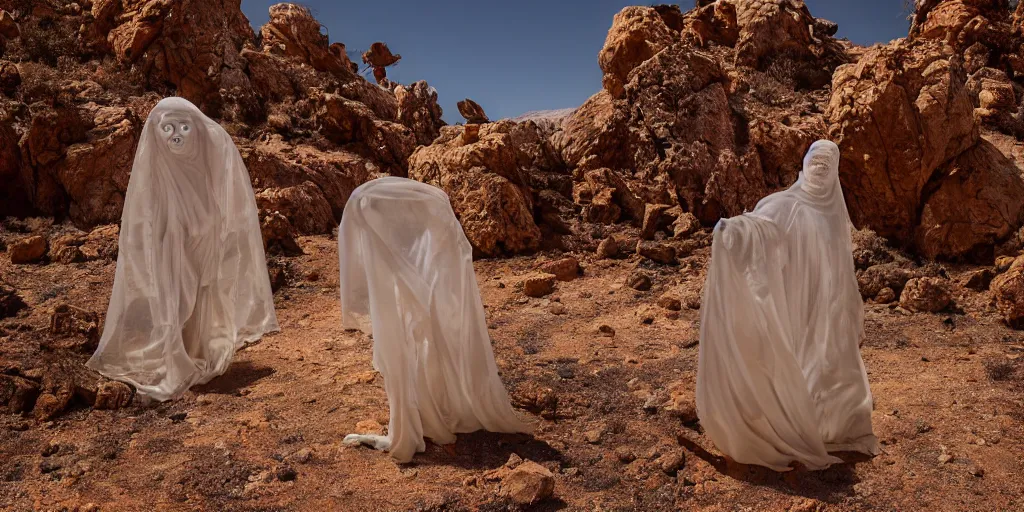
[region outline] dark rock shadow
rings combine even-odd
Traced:
[[[522,434],[501,434],[483,431],[466,434],[458,434],[455,445],[441,446],[428,442],[426,451],[415,456],[410,466],[454,466],[458,468],[484,471],[498,468],[504,465],[513,453],[524,459],[540,463],[555,461],[560,464],[564,461],[562,454],[543,441],[535,439],[532,435]]]
[[[860,481],[855,472],[856,464],[870,461],[872,457],[859,453],[847,452],[831,453],[845,462],[819,471],[810,471],[797,464],[792,471],[782,473],[760,466],[743,464],[727,460],[723,457],[712,454],[693,440],[681,435],[678,439],[680,444],[694,455],[711,465],[722,475],[754,485],[769,487],[781,493],[815,499],[828,503],[836,503],[854,494],[853,487]]]
[[[232,364],[224,374],[203,385],[191,389],[198,393],[231,394],[235,394],[242,389],[247,387],[264,378],[276,372],[270,367],[254,366],[250,361],[239,361]]]

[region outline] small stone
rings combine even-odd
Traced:
[[[938,458],[939,465],[940,464],[945,464],[950,462],[953,458],[953,456],[947,453],[942,453]]]
[[[546,468],[532,461],[525,461],[509,473],[502,481],[500,487],[500,494],[509,497],[516,503],[522,505],[532,505],[542,502],[553,494],[555,483],[553,474]]]
[[[627,278],[626,285],[633,289],[640,291],[647,291],[651,289],[653,283],[651,279],[647,274],[640,272],[632,272]]]
[[[562,304],[558,303],[555,303],[550,306],[549,310],[552,314],[557,315],[563,315],[567,313],[566,307]]]
[[[539,298],[549,294],[554,291],[556,276],[552,274],[542,273],[534,273],[523,278],[522,282],[524,294],[529,297]]]
[[[895,292],[892,288],[886,287],[880,290],[876,295],[874,299],[876,303],[881,304],[889,304],[894,302],[897,298]]]
[[[291,462],[302,464],[308,463],[313,457],[313,451],[309,448],[302,448],[287,458]]]
[[[178,412],[180,413],[175,413],[170,415],[169,418],[172,422],[176,423],[181,422],[185,420],[187,416],[187,412]]]
[[[642,407],[644,411],[648,414],[656,414],[658,410],[665,402],[663,398],[657,394],[653,394],[648,397]]]
[[[969,473],[974,476],[979,478],[984,476],[986,474],[985,473],[984,469],[979,466],[976,465],[972,465],[969,469]]]
[[[606,324],[600,324],[597,329],[599,335],[606,337],[614,337],[616,333],[614,328]]]
[[[48,474],[60,470],[63,466],[59,459],[50,459],[48,458],[39,463],[39,469],[42,474]]]
[[[25,264],[38,262],[42,260],[47,250],[47,243],[46,239],[40,236],[30,236],[18,240],[10,244],[8,250],[12,264]]]
[[[945,309],[952,303],[952,298],[947,281],[939,278],[923,277],[909,280],[900,296],[900,305],[910,311],[935,313]]]
[[[542,264],[538,269],[542,272],[554,275],[557,280],[562,281],[571,281],[577,278],[582,273],[578,260],[572,257],[568,257]]]
[[[108,381],[100,384],[97,389],[96,397],[94,403],[94,408],[102,410],[105,409],[111,410],[123,408],[131,402],[134,393],[131,387],[124,383],[116,381]]]
[[[598,259],[608,259],[617,257],[620,251],[618,242],[613,237],[609,236],[600,243],[597,249],[596,255]]]
[[[672,450],[662,455],[658,460],[658,464],[662,471],[670,476],[674,476],[685,464],[685,456],[682,450]]]
[[[599,429],[590,430],[585,432],[584,436],[587,442],[591,444],[596,444],[600,443],[603,434],[602,430]]]
[[[676,264],[676,252],[675,248],[664,243],[641,240],[637,243],[636,252],[643,257],[662,264]]]
[[[665,309],[672,311],[680,311],[682,308],[682,303],[677,297],[667,294],[660,297],[657,302],[657,305]]]
[[[697,310],[701,308],[702,298],[699,292],[689,292],[682,297],[682,302],[685,307],[690,310]]]
[[[701,227],[699,220],[691,212],[686,212],[678,216],[673,224],[673,238],[680,239],[686,238],[698,231]]]
[[[637,310],[636,315],[642,324],[648,325],[653,324],[656,317],[656,310],[650,306],[644,305]]]
[[[669,225],[672,220],[664,213],[671,208],[670,205],[658,204],[646,204],[641,231],[641,237],[647,241],[653,239],[656,232],[663,229]]]
[[[628,464],[632,462],[636,459],[636,456],[630,448],[624,446],[620,446],[615,449],[615,453],[618,460],[624,464]]]

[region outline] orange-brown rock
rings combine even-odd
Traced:
[[[402,124],[411,129],[415,136],[418,145],[429,145],[439,134],[440,128],[446,124],[442,118],[443,112],[438,102],[437,91],[424,81],[419,81],[408,86],[398,85],[395,89],[395,96],[398,103],[397,122]]]
[[[620,168],[633,166],[632,155],[623,150],[623,142],[629,140],[630,134],[628,123],[629,117],[625,101],[616,102],[607,91],[602,90],[590,98],[564,121],[559,131],[552,135],[552,142],[559,151],[566,164],[571,168],[577,169]]]
[[[278,212],[282,213],[300,233],[315,234],[330,232],[336,224],[332,208],[317,185],[310,181],[306,181],[296,186],[264,189],[256,195],[256,200],[260,209]]]
[[[1021,171],[1014,162],[1011,155],[1005,155],[990,142],[984,140],[937,171],[937,188],[924,202],[915,236],[915,243],[919,254],[931,259],[968,257],[975,260],[991,260],[993,246],[1013,233],[1024,221],[1024,181],[1021,177]]]
[[[673,37],[671,31],[656,10],[650,7],[630,6],[616,14],[598,58],[598,62],[604,74],[603,82],[604,88],[614,98],[623,97],[624,87],[631,71],[663,49],[673,43]]]
[[[294,229],[288,219],[278,211],[273,211],[264,215],[261,224],[261,232],[264,243],[264,246],[268,254],[281,254],[287,256],[295,256],[304,254],[295,237]],[[271,273],[273,277],[273,269],[270,269]]]
[[[327,36],[321,33],[321,24],[313,17],[308,8],[293,3],[281,3],[269,7],[269,22],[260,29],[261,41],[266,53],[279,54],[309,65],[317,70],[345,76],[352,74],[352,64],[344,50],[344,45],[333,47],[329,43]]]
[[[831,138],[840,146],[842,153],[840,175],[852,219],[858,227],[869,227],[884,237],[904,242],[909,242],[916,226],[924,189],[939,168],[975,144],[980,136],[974,120],[972,103],[966,88],[964,71],[948,46],[935,41],[911,42],[899,41],[891,45],[871,48],[858,63],[839,67],[833,79],[833,90],[828,109]]]
[[[1016,329],[1024,329],[1024,257],[1017,257],[1007,271],[996,277],[992,282],[990,288],[994,293],[996,304],[1005,321],[1012,327]]]
[[[467,127],[445,127],[436,141],[430,147],[421,147],[409,158],[409,177],[439,187],[447,193],[470,241],[480,254],[491,256],[532,251],[539,247],[541,233],[534,215],[534,184],[543,185],[542,177],[559,171],[559,164],[554,152],[536,124],[531,122],[502,121],[479,126],[478,140],[467,143],[462,136]]]
[[[367,159],[346,151],[323,151],[308,145],[291,145],[275,136],[253,146],[242,146],[241,151],[255,188],[261,195],[266,189],[275,190],[294,189],[308,196],[317,206],[302,206],[316,212],[316,218],[310,221],[287,215],[301,234],[318,234],[330,232],[340,219],[349,195],[362,183],[383,175],[379,167]],[[329,205],[331,215],[325,218],[322,200]],[[311,187],[305,183],[312,183],[319,192]]]
[[[41,261],[47,252],[47,240],[41,236],[29,236],[15,241],[9,245],[8,250],[11,262],[15,264],[22,264],[33,263]]]

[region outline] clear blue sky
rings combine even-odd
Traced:
[[[652,2],[628,2],[609,0],[459,0],[397,0],[370,2],[352,2],[345,0],[309,0],[303,3],[328,30],[331,42],[343,42],[349,50],[361,52],[377,41],[383,41],[404,58],[388,71],[389,77],[403,84],[423,79],[438,89],[445,120],[450,123],[463,121],[456,108],[456,102],[468,96],[482,105],[491,119],[514,117],[528,111],[576,107],[601,88],[601,73],[596,60],[614,15],[626,5],[652,5]],[[836,21],[840,27],[838,36],[866,45],[905,36],[909,25],[900,0],[805,0],[813,15]],[[256,30],[268,20],[268,7],[279,2],[266,0],[243,0],[242,8]],[[692,0],[683,0],[679,5],[685,10],[693,6]]]

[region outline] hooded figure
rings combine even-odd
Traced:
[[[388,436],[348,435],[344,444],[368,444],[380,450],[387,450],[399,462],[409,462],[415,453],[425,451],[425,436],[440,445],[456,442],[455,434],[482,430],[505,433],[529,432],[531,427],[517,417],[498,374],[472,261],[472,249],[443,191],[431,186],[404,178],[388,177],[368,182],[355,190],[346,205],[338,234],[343,327],[359,329],[373,336],[373,364],[383,377],[390,407]]]
[[[843,461],[828,452],[853,451],[876,455],[879,447],[871,426],[872,399],[859,348],[863,333],[863,305],[854,273],[849,217],[838,177],[839,149],[832,141],[816,141],[808,151],[800,177],[792,187],[762,199],[752,212],[720,221],[715,229],[711,260],[702,303],[696,402],[699,419],[707,435],[723,453],[740,463],[761,465],[784,472],[796,461],[815,471]]]
[[[131,384],[144,396],[161,401],[179,397],[191,386],[204,383],[225,372],[238,348],[278,329],[253,190],[240,154],[224,129],[183,98],[166,98],[157,104],[146,121],[136,153],[123,210],[114,286],[99,347],[86,365],[105,376]]]

